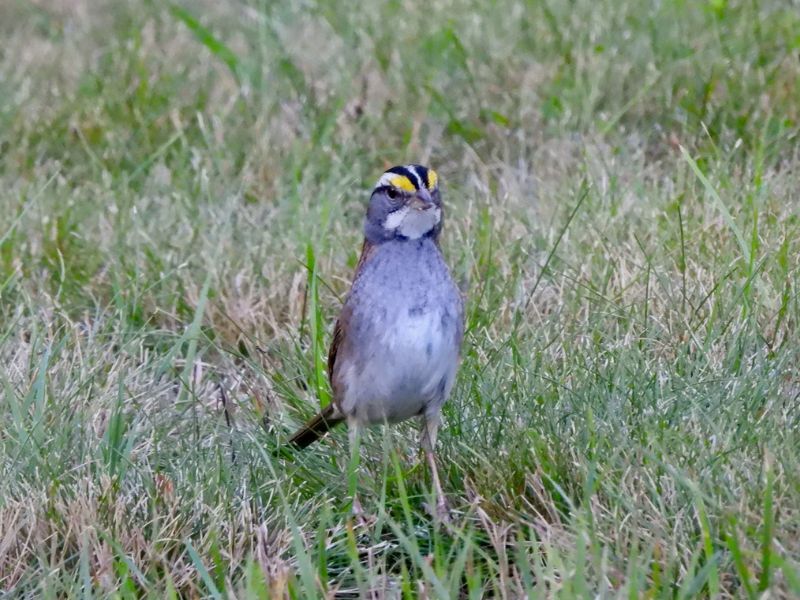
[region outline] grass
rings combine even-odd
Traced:
[[[789,3],[740,1],[390,2],[381,4],[228,2],[14,2],[0,5],[0,477],[0,590],[21,597],[496,597],[797,597],[800,593],[799,281],[800,251],[798,123],[800,18]],[[328,400],[323,357],[358,254],[364,206],[372,183],[386,166],[413,161],[434,165],[443,181],[447,213],[443,250],[468,298],[464,359],[440,437],[443,484],[456,511],[452,528],[435,528],[424,511],[431,492],[412,424],[371,432],[362,443],[361,502],[378,520],[363,530],[348,517],[346,431],[338,432],[306,453],[274,454],[296,425]]]

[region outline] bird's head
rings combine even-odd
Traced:
[[[435,241],[442,228],[442,209],[437,174],[433,170],[421,165],[393,166],[381,176],[372,192],[367,212],[365,226],[365,235],[370,243],[379,243],[396,239],[403,240],[413,240],[431,236]]]

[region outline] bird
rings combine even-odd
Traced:
[[[364,222],[364,239],[350,289],[335,325],[327,365],[332,394],[331,402],[292,436],[288,442],[297,448],[305,448],[322,437],[339,423],[347,422],[352,459],[357,462],[359,437],[364,426],[390,424],[416,417],[421,421],[420,443],[430,471],[435,499],[434,518],[449,521],[449,507],[440,482],[435,449],[443,405],[448,398],[455,382],[464,334],[464,299],[440,250],[440,236],[443,225],[443,210],[438,175],[433,169],[417,164],[391,167],[383,173],[371,193]],[[363,513],[356,493],[352,490],[352,509],[355,514]]]

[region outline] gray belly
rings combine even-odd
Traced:
[[[354,283],[347,301],[350,313],[346,345],[348,350],[342,360],[337,359],[335,376],[340,385],[338,404],[345,415],[365,424],[398,421],[417,415],[438,412],[449,394],[455,378],[463,329],[461,297],[437,248],[431,240],[422,242],[388,243],[381,246]]]
[[[344,413],[364,423],[394,422],[440,408],[450,391],[457,366],[459,352],[455,319],[439,309],[417,314],[410,310],[384,323],[374,323],[368,329],[376,333],[364,340],[363,351],[359,360],[343,366],[342,381],[346,389],[341,404]]]

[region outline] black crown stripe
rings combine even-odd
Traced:
[[[388,173],[393,173],[398,175],[405,176],[414,185],[417,190],[419,190],[419,181],[412,171],[404,166],[396,166],[391,168],[386,171]]]
[[[417,173],[421,179],[420,184],[424,187],[430,189],[430,182],[428,178],[428,174],[429,172],[428,168],[422,165],[413,165],[414,169]]]

